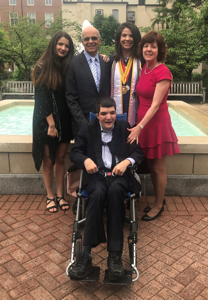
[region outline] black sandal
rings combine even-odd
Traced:
[[[45,208],[51,213],[56,213],[58,210],[56,205],[52,206]],[[48,206],[51,202],[55,201],[53,202],[56,203],[55,198],[51,199],[47,197],[47,204]],[[53,209],[56,208],[56,211],[51,211],[49,210]]]
[[[62,204],[60,204],[60,201],[63,200],[67,202],[62,196],[61,197],[57,197],[56,199],[58,203],[61,210],[66,211],[69,209],[69,204],[68,203]],[[65,207],[68,206],[68,208],[64,209],[62,208]]]

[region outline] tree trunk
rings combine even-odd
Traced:
[[[186,71],[188,77],[188,81],[191,81],[192,79],[192,71],[194,70],[190,69]]]

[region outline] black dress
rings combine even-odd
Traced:
[[[56,151],[60,143],[66,143],[70,142],[73,138],[72,129],[72,119],[71,114],[68,107],[66,103],[65,94],[65,88],[64,86],[58,90],[54,91],[50,89],[49,90],[45,84],[41,87],[36,86],[35,91],[35,103],[33,117],[33,146],[32,153],[35,164],[36,169],[39,171],[42,163],[44,151],[44,144],[47,144],[49,147],[49,156],[55,165],[55,161]],[[46,118],[51,114],[52,114],[55,122],[55,126],[58,132],[58,137],[52,138],[47,135],[48,125]]]

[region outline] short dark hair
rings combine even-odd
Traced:
[[[109,108],[110,107],[114,107],[116,111],[116,103],[114,99],[110,97],[103,97],[99,99],[98,100],[96,103],[96,112],[98,115],[100,111],[100,107],[105,107]]]
[[[130,22],[125,22],[121,24],[116,33],[115,40],[115,49],[116,53],[114,59],[116,60],[114,61],[119,61],[122,57],[122,48],[120,42],[121,35],[123,30],[126,28],[127,28],[132,32],[133,40],[133,46],[131,50],[131,54],[132,58],[137,58],[139,57],[137,51],[138,53],[138,46],[141,40],[141,35],[139,30],[137,26]]]
[[[164,40],[162,35],[153,30],[152,30],[145,34],[141,41],[139,45],[139,55],[141,59],[145,59],[143,57],[142,51],[143,53],[143,48],[146,43],[152,43],[156,42],[158,46],[158,56],[157,61],[161,61],[161,62],[165,61],[166,56],[167,52],[167,47]]]

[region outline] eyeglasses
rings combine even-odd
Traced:
[[[85,42],[87,42],[91,39],[93,41],[97,41],[98,39],[98,37],[94,36],[90,37],[86,37],[82,40]]]

